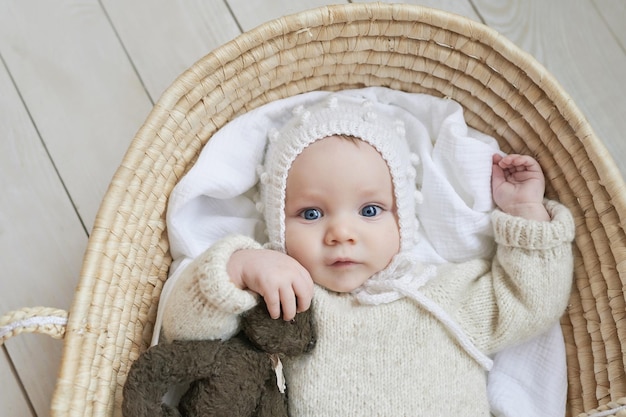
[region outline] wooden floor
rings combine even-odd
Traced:
[[[0,266],[0,313],[26,306],[44,305],[69,309],[89,234],[103,194],[130,141],[158,97],[176,76],[200,57],[242,32],[272,18],[332,2],[315,0],[0,0]],[[625,174],[626,168],[626,1],[617,0],[431,0],[412,2],[437,7],[469,17],[493,27],[543,63],[571,95]],[[60,359],[62,342],[42,336],[24,335],[11,339],[0,351],[0,416],[47,416]]]

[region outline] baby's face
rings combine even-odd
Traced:
[[[399,251],[400,243],[392,181],[387,165],[379,153],[370,145],[360,140],[355,141],[333,136],[315,142],[304,150],[295,160],[288,172],[285,207],[285,243],[287,253],[301,263],[309,272],[316,283],[332,291],[349,292],[359,287],[374,274],[386,267],[394,255]]]

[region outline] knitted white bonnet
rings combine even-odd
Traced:
[[[335,135],[351,136],[362,140],[374,147],[382,156],[388,165],[393,183],[400,233],[400,252],[410,251],[416,245],[418,222],[416,217],[415,204],[421,200],[421,195],[415,186],[416,167],[419,162],[418,156],[410,151],[405,135],[404,123],[398,119],[394,119],[376,110],[375,104],[365,99],[334,94],[307,108],[300,106],[294,109],[292,119],[280,130],[273,130],[269,133],[267,148],[263,165],[257,168],[260,179],[260,199],[256,208],[264,214],[269,241],[268,247],[285,252],[285,200],[288,171],[296,157],[308,146],[318,140]]]

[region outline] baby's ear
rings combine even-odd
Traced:
[[[242,330],[253,345],[262,350],[269,353],[283,353],[287,355],[297,355],[311,350],[315,343],[315,333],[310,309],[302,313],[298,313],[292,321],[285,321],[281,319],[271,319],[265,305],[262,301],[254,308],[250,310],[242,316]]]

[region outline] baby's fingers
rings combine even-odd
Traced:
[[[303,277],[303,279],[299,280],[294,283],[293,288],[296,296],[297,306],[297,312],[304,312],[310,308],[314,290],[314,284],[312,279],[307,271],[306,277]]]
[[[281,289],[280,293],[282,318],[287,321],[294,319],[296,314],[307,310],[310,306],[313,294],[313,286],[311,278],[307,280],[301,280],[295,281],[292,285],[292,287]],[[311,285],[307,285],[309,281]]]
[[[281,300],[279,292],[273,292],[271,293],[267,293],[263,295],[264,300],[269,314],[272,319],[278,319],[281,315]]]
[[[274,291],[265,294],[264,299],[267,306],[268,312],[273,319],[277,319],[281,317],[284,321],[289,321],[293,319],[297,313],[307,310],[310,306],[313,293],[313,287],[312,280],[309,279],[311,286],[307,285],[306,281],[301,283],[297,281],[290,285],[286,285]]]
[[[517,172],[527,170],[536,170],[540,168],[536,160],[530,156],[526,155],[512,154],[504,157],[498,161],[498,165],[505,170],[509,170],[513,172]]]
[[[280,290],[281,302],[281,311],[283,320],[288,321],[292,320],[296,314],[296,298],[293,292],[292,288],[286,288]]]

